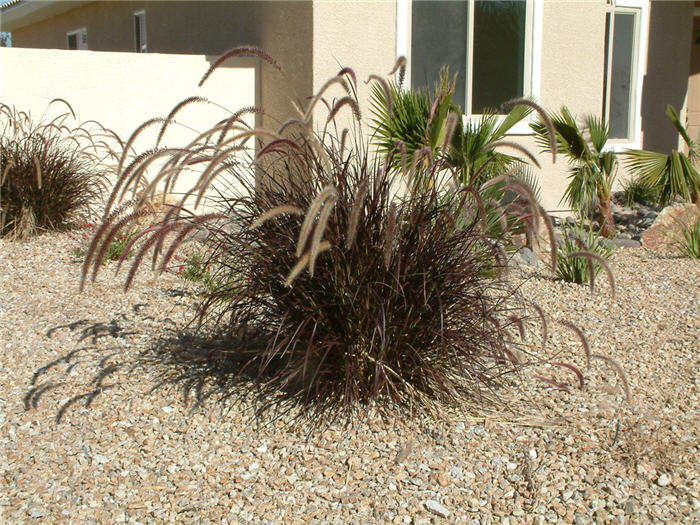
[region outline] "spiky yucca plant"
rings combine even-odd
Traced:
[[[429,411],[469,399],[496,400],[498,387],[531,359],[531,349],[523,344],[521,332],[531,311],[540,319],[541,309],[528,309],[509,283],[491,270],[506,270],[501,237],[485,232],[483,207],[478,192],[441,183],[447,165],[433,158],[414,165],[408,174],[397,168],[391,155],[373,158],[360,139],[350,142],[348,136],[362,137],[362,131],[312,132],[313,109],[332,85],[354,94],[356,74],[346,67],[320,90],[298,117],[283,124],[280,130],[250,129],[233,119],[204,132],[186,148],[137,156],[121,173],[103,221],[85,258],[83,283],[100,268],[99,248],[111,235],[146,211],[126,212],[132,205],[119,207],[117,196],[140,182],[142,164],[161,154],[165,165],[148,185],[154,193],[157,181],[167,184],[196,160],[204,167],[189,196],[196,200],[214,186],[219,196],[217,210],[197,215],[175,205],[170,214],[140,234],[125,286],[129,286],[141,264],[150,253],[153,267],[165,270],[178,247],[194,232],[204,228],[211,253],[206,262],[217,285],[207,291],[199,312],[202,334],[217,342],[201,357],[229,363],[228,370],[255,375],[277,405],[290,401],[315,413],[336,414],[377,399],[384,406]],[[350,94],[328,105],[331,122],[341,109],[359,115],[356,99]],[[250,138],[265,139],[256,152],[240,145]],[[506,178],[502,183],[520,192],[521,185]],[[398,182],[408,176],[406,191],[397,191]],[[248,53],[246,48],[231,51],[225,57]],[[256,55],[273,64],[272,59],[258,50]],[[259,184],[250,183],[253,168]]]
[[[25,237],[44,231],[67,229],[79,219],[90,216],[98,205],[105,190],[106,170],[101,155],[110,156],[109,150],[96,144],[88,130],[81,126],[70,128],[66,126],[67,118],[73,114],[72,108],[62,99],[51,101],[65,104],[69,111],[47,122],[35,122],[29,114],[4,104],[0,104],[0,236]]]

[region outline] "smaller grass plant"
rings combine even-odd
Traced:
[[[587,230],[578,224],[574,226],[565,225],[562,229],[563,238],[558,243],[558,256],[556,270],[557,276],[565,281],[580,284],[590,284],[592,289],[595,278],[604,268],[608,275],[612,274],[606,262],[615,250],[612,246],[600,240],[597,230],[591,229]]]
[[[675,244],[683,254],[684,256],[695,259],[700,259],[700,213],[696,213],[695,218],[688,218],[686,221],[676,220],[679,230],[676,235]]]

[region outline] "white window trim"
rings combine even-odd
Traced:
[[[146,29],[147,28],[146,21],[146,11],[144,10],[134,11],[134,21],[137,17],[141,17],[140,23],[140,27],[143,27],[142,31],[145,36],[147,34]],[[148,44],[147,37],[145,40],[145,49],[143,52],[138,45],[139,34],[138,36],[134,30],[134,39],[135,51],[138,53],[144,53],[148,52]],[[135,24],[134,29],[135,31]]]
[[[78,29],[66,32],[66,43],[68,46],[68,38],[72,35],[76,35],[76,40],[77,46],[76,50],[88,50],[87,37],[87,27],[83,27]],[[82,43],[81,42],[81,35],[84,34],[86,42],[85,47],[81,47]]]
[[[537,100],[541,94],[541,81],[543,26],[544,0],[530,0],[532,4],[531,12],[532,24],[526,26],[526,47],[530,43],[529,55],[526,59],[526,64],[531,65],[528,69],[528,80],[525,87],[525,96],[531,97]],[[411,0],[397,0],[396,5],[396,53],[397,57],[404,56],[407,60],[405,85],[410,85],[411,79],[411,62],[410,58],[411,40],[412,4]],[[535,134],[528,124],[536,119],[532,116],[518,123],[509,131],[508,135],[530,135]],[[464,119],[477,120],[482,116],[475,114],[469,116],[465,115]],[[471,100],[471,89],[467,89],[469,100]],[[468,75],[471,77],[472,68],[468,68]],[[473,9],[469,9],[470,17],[473,17]],[[471,86],[471,79],[467,78],[467,85]],[[473,24],[469,24],[470,31],[473,31]],[[531,34],[527,35],[531,26]],[[467,38],[472,39],[471,33]]]
[[[649,27],[649,0],[616,0],[607,12],[614,13],[614,8],[631,8],[639,10],[638,30],[636,36],[636,52],[634,57],[635,63],[633,67],[634,74],[633,83],[633,102],[629,110],[633,120],[631,140],[621,139],[610,139],[605,149],[620,152],[629,149],[641,149],[641,110],[642,104],[643,82],[646,71]],[[609,104],[609,95],[606,100]],[[609,85],[604,87],[609,90]],[[606,109],[606,121],[607,119],[607,107]],[[608,74],[608,83],[610,78]]]

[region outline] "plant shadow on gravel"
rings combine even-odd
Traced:
[[[85,408],[89,408],[98,396],[118,386],[118,378],[113,382],[107,382],[117,372],[134,366],[134,362],[123,359],[124,345],[98,344],[101,340],[123,341],[127,337],[139,334],[128,328],[135,320],[122,313],[108,321],[96,322],[84,319],[53,327],[46,331],[46,337],[51,339],[59,332],[66,329],[76,336],[75,347],[64,355],[49,362],[34,371],[28,389],[23,398],[24,411],[37,410],[42,398],[51,392],[56,391],[74,381],[70,379],[78,369],[91,370],[89,374],[79,374],[81,378],[88,376],[81,386],[85,391],[73,395],[61,403],[55,417],[55,423],[61,423],[71,407],[82,401]],[[155,319],[142,313],[141,308],[146,304],[137,304],[132,307],[134,314],[144,320]]]

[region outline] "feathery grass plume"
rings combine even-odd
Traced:
[[[166,120],[160,117],[152,118],[146,121],[137,127],[127,140],[127,141],[124,147],[116,169],[117,173],[121,173],[125,162],[132,148],[134,143],[144,130],[153,125],[164,122]],[[105,213],[109,212],[108,208]]]
[[[574,365],[570,363],[564,362],[551,362],[552,365],[566,368],[573,372],[576,376],[579,382],[579,389],[583,391],[584,385],[584,376],[580,369]]]
[[[249,106],[237,111],[225,121],[220,133],[219,137],[216,142],[218,146],[223,142],[224,138],[236,122],[241,123],[247,126],[241,118],[245,115],[254,115],[262,113],[262,109],[255,106]]]
[[[198,96],[193,96],[187,98],[183,100],[175,106],[164,120],[163,124],[159,132],[156,142],[156,146],[157,148],[162,139],[169,124],[173,122],[175,117],[180,110],[189,105],[196,102],[209,102],[206,98]]]
[[[501,105],[501,110],[506,111],[518,105],[526,106],[536,111],[539,115],[542,122],[548,131],[549,143],[549,148],[552,154],[552,162],[556,163],[557,146],[556,133],[553,122],[545,110],[535,102],[531,100],[523,98],[517,98],[506,102]]]
[[[354,243],[356,238],[359,221],[363,206],[364,200],[368,190],[368,184],[366,180],[360,184],[355,193],[351,210],[350,218],[346,234],[346,249],[350,249]],[[341,157],[343,149],[341,145]]]
[[[236,57],[257,57],[269,64],[282,73],[282,69],[278,63],[269,55],[259,48],[252,46],[241,46],[229,50],[217,58],[217,59],[210,67],[201,79],[198,85],[200,88],[204,83],[219,66],[228,59]]]
[[[552,269],[556,271],[558,260],[558,252],[556,242],[556,238],[554,232],[554,226],[551,218],[540,204],[538,207],[539,214],[542,218],[545,226],[547,230],[550,247],[550,258]]]
[[[249,227],[250,229],[254,229],[262,225],[266,221],[278,216],[285,214],[292,214],[299,215],[303,216],[305,214],[304,210],[295,206],[289,205],[281,205],[269,210],[256,219]]]
[[[351,109],[354,117],[357,121],[361,120],[360,108],[356,101],[353,97],[349,96],[345,96],[340,99],[334,103],[328,117],[326,122],[332,122],[342,107],[348,105]]]
[[[616,360],[609,356],[600,354],[592,354],[591,358],[602,360],[609,364],[613,368],[614,368],[620,378],[626,397],[626,401],[631,404],[632,398],[628,380],[623,368]]]
[[[115,238],[119,232],[125,230],[129,224],[133,223],[142,218],[153,213],[153,209],[146,209],[142,208],[122,218],[114,224],[105,236],[101,246],[94,259],[93,270],[91,276],[91,282],[95,281],[100,266],[105,259],[105,255],[111,243]],[[86,255],[86,261],[88,258]]]
[[[348,67],[343,67],[337,74],[336,76],[341,77],[346,74],[352,81],[352,85],[355,91],[357,90],[357,77],[355,72],[352,68]]]
[[[349,95],[351,94],[351,90],[347,82],[343,76],[335,76],[326,81],[312,98],[305,112],[301,115],[304,122],[309,123],[313,114],[315,107],[319,100],[322,100],[323,95],[332,85],[338,84]]]
[[[389,76],[393,76],[398,70],[399,76],[398,81],[398,85],[402,87],[405,77],[406,65],[407,61],[405,56],[399,56],[396,61],[394,66],[390,72],[389,71]]]
[[[541,167],[539,162],[535,156],[530,152],[530,150],[518,143],[513,141],[504,140],[500,140],[490,144],[485,148],[489,150],[494,150],[500,147],[506,147],[514,149],[525,156],[530,162],[538,168]]]
[[[530,301],[529,306],[535,310],[538,315],[542,329],[541,337],[542,341],[541,349],[544,349],[546,345],[548,335],[548,331],[546,317],[541,307],[535,303],[531,302]]]
[[[570,392],[570,389],[568,385],[564,383],[555,380],[541,375],[536,375],[535,378],[542,381],[547,383],[556,388],[563,391]]]
[[[450,111],[446,119],[445,124],[445,130],[444,135],[441,146],[441,151],[443,155],[451,143],[456,129],[459,122],[462,116],[453,111]]]
[[[299,258],[305,250],[307,241],[319,211],[324,204],[326,200],[332,197],[338,198],[337,190],[334,187],[329,185],[324,187],[312,202],[308,209],[299,234],[295,255]]]
[[[387,109],[387,113],[390,117],[393,113],[393,93],[391,88],[388,82],[384,78],[374,74],[371,74],[365,82],[365,84],[369,84],[371,81],[375,81],[380,87],[383,92],[385,98],[384,99]]]
[[[286,287],[291,287],[294,281],[309,263],[311,258],[311,252],[309,251],[304,254],[297,262],[288,275],[284,283]],[[331,244],[325,240],[319,244],[317,251],[317,255],[331,248]]]
[[[314,273],[316,258],[320,252],[320,245],[334,206],[337,201],[337,196],[332,195],[326,199],[323,207],[320,211],[318,221],[315,226],[311,240],[309,251],[309,257],[308,268],[310,277],[313,277]]]
[[[589,346],[586,338],[582,330],[577,326],[573,323],[567,320],[558,320],[558,323],[568,328],[574,332],[577,336],[582,344],[583,349],[586,357],[586,363],[587,369],[590,369],[591,363],[591,354]]]

